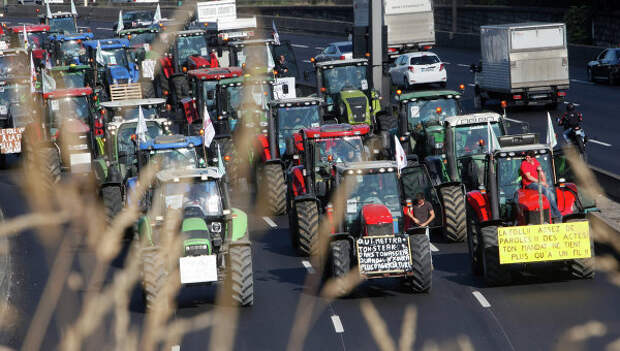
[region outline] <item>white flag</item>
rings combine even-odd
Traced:
[[[51,10],[49,5],[49,1],[46,0],[46,17],[49,19],[53,18],[52,17],[52,15]]]
[[[23,32],[24,48],[27,50],[29,46],[28,37],[28,36],[25,25],[23,25]]]
[[[139,112],[137,125],[136,130],[136,135],[138,136],[138,140],[141,142],[146,142],[147,140],[147,127],[142,108],[139,105]]]
[[[117,28],[117,33],[119,33],[124,30],[124,25],[122,17],[122,10],[120,10],[119,13]]]
[[[399,171],[406,167],[407,163],[407,158],[405,152],[400,143],[400,142],[396,136],[394,136],[395,140],[395,158]]]
[[[280,41],[278,32],[276,27],[275,22],[273,19],[272,21],[273,37],[276,45],[280,45]]]
[[[221,153],[219,144],[217,145],[218,153],[218,170],[221,174],[225,174],[226,172],[225,167],[223,163]]]
[[[496,135],[495,134],[494,130],[493,130],[489,121],[487,121],[488,137],[488,143],[487,141],[488,148],[488,152],[489,154],[494,152],[495,151],[500,149],[499,141],[498,140]]]
[[[42,85],[42,89],[44,94],[56,90],[56,83],[53,77],[48,74],[47,71],[43,70],[41,71]]]
[[[553,149],[557,144],[557,141],[556,136],[551,118],[549,112],[547,112],[548,122],[548,127],[546,143]]]
[[[78,13],[73,0],[71,0],[71,5],[70,10],[71,8],[71,14],[76,17],[78,16]]]
[[[154,24],[158,24],[160,23],[162,19],[160,7],[159,3],[158,2],[157,7],[153,18],[153,22]]]
[[[203,142],[206,148],[210,147],[211,144],[214,138],[216,133],[211,119],[207,108],[206,104],[204,105],[203,116],[203,127],[202,125],[203,131]]]
[[[31,89],[31,93],[34,93],[36,90],[36,71],[34,65],[32,54],[32,51],[30,54],[30,77]]]
[[[101,48],[100,41],[97,41],[96,58],[96,62],[101,65],[104,66],[105,66],[105,60],[104,60]]]

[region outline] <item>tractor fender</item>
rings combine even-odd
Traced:
[[[446,174],[444,165],[441,156],[427,156],[423,162],[427,167],[432,182],[435,187],[443,183],[446,178],[445,174]]]
[[[226,139],[232,139],[232,134],[228,133],[224,134],[219,134],[214,137],[215,140]]]
[[[348,233],[344,233],[340,232],[342,233],[335,233],[331,234],[328,238],[329,242],[332,242],[338,240],[346,240],[350,242],[352,248],[356,248],[356,241],[354,237]],[[357,255],[357,250],[352,250],[352,255],[356,257]]]
[[[137,177],[132,177],[127,179],[125,186],[126,200],[127,205],[131,205],[131,198],[133,197],[133,193],[136,191],[137,183],[138,180]]]
[[[446,182],[435,186],[435,189],[438,190],[442,188],[449,187],[460,187],[463,191],[463,193],[465,193],[465,189],[464,185],[460,182]]]
[[[94,174],[98,182],[101,183],[107,181],[108,177],[108,168],[104,159],[100,157],[93,160],[93,166]]]
[[[273,159],[269,160],[267,160],[266,159],[265,164],[279,164],[284,170],[284,162],[280,159]]]
[[[259,153],[262,161],[265,162],[272,159],[272,156],[269,149],[269,143],[268,138],[266,135],[262,134],[258,134],[257,137],[256,144],[256,149]]]
[[[303,175],[304,166],[294,166],[289,173],[290,174],[291,184],[294,196],[299,196],[307,193],[304,174]]]
[[[151,244],[149,245],[154,245],[154,244],[152,240],[152,229],[149,217],[147,216],[141,216],[138,222],[138,231],[140,240],[144,240],[144,242]]]
[[[480,228],[485,227],[492,226],[499,227],[503,226],[503,224],[502,220],[498,219],[499,220],[489,220],[482,222],[479,223]]]
[[[569,215],[573,213],[573,205],[578,205],[578,210],[583,207],[582,204],[575,204],[579,201],[577,188],[575,184],[571,183],[566,183],[564,187],[556,187],[556,194],[557,204],[559,209],[564,216]]]
[[[232,226],[231,231],[231,242],[235,242],[244,238],[245,236],[249,242],[249,239],[247,232],[248,227],[247,224],[247,214],[239,209],[237,208],[232,208],[232,218],[231,222]]]
[[[479,223],[482,223],[491,219],[491,207],[489,199],[487,194],[477,190],[467,193],[466,199],[468,204],[470,205],[478,219]]]
[[[160,57],[160,62],[161,68],[166,79],[170,79],[172,75],[174,72],[174,70],[171,59],[167,57],[162,57],[161,59]]]
[[[587,214],[583,213],[573,213],[575,214],[570,214],[563,216],[562,221],[564,222],[568,222],[572,220],[583,219],[583,220],[587,220]]]
[[[295,197],[294,202],[296,203],[308,201],[312,201],[317,203],[317,206],[320,213],[321,207],[321,203],[317,197],[313,195],[309,194],[302,194],[304,195],[297,196]]]

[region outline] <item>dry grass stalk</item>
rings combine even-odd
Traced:
[[[394,341],[390,335],[386,324],[370,300],[366,299],[360,300],[360,308],[378,348],[382,351],[396,351],[396,346]]]

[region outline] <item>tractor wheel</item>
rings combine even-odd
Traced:
[[[61,178],[61,171],[62,173],[60,156],[58,150],[54,147],[42,147],[36,150],[38,154],[39,160],[41,167],[41,174],[44,178],[51,189],[53,185],[59,182]]]
[[[476,215],[471,206],[467,205],[467,237],[468,249],[470,258],[471,268],[473,274],[478,276],[482,274],[482,267],[481,248],[479,244],[479,240],[480,230],[478,221]]]
[[[378,130],[383,131],[389,131],[389,130],[397,128],[398,124],[398,121],[396,117],[388,113],[382,113],[377,116],[377,119],[379,126]]]
[[[109,223],[121,212],[123,207],[123,203],[122,194],[120,186],[108,186],[101,189],[101,195],[104,207],[105,207],[107,217]]]
[[[316,203],[312,201],[302,201],[295,204],[297,216],[298,240],[299,238],[298,245],[303,255],[314,256],[317,254],[319,234],[318,232],[319,226],[319,215]]]
[[[189,84],[184,76],[177,76],[172,79],[172,81],[177,101],[175,102],[179,103],[182,98],[189,96],[190,92]]]
[[[141,249],[142,267],[142,281],[144,297],[144,302],[147,310],[153,309],[158,296],[162,291],[166,283],[168,273],[165,267],[165,260],[158,247],[146,247]]]
[[[236,150],[232,140],[230,139],[223,139],[220,143],[220,151],[222,157],[229,156],[231,160],[227,161],[223,161],[228,178],[230,180],[231,184],[235,184],[238,180],[239,176],[239,169],[238,167],[239,161],[237,158]]]
[[[254,301],[253,286],[252,251],[250,245],[244,245],[242,246],[231,246],[229,250],[228,261],[228,281],[230,285],[230,291],[233,301],[239,305],[244,306],[252,306]]]
[[[412,264],[413,272],[413,276],[409,278],[411,285],[412,292],[427,292],[431,290],[432,284],[432,261],[430,243],[429,237],[422,234],[415,235],[410,235],[409,240],[411,251]]]
[[[142,97],[145,99],[150,98],[155,98],[155,90],[152,81],[146,81],[141,84],[142,93]]]
[[[465,198],[463,195],[461,186],[446,186],[439,189],[443,206],[443,213],[444,217],[442,231],[442,235],[444,239],[450,242],[460,242],[464,241],[467,231],[465,205]]]
[[[594,254],[595,256],[594,249],[593,241],[594,240],[590,239],[591,243],[590,246],[591,254],[591,258],[575,259],[570,261],[568,265],[569,270],[570,274],[573,278],[580,279],[591,279],[595,276],[594,267],[595,263]],[[569,220],[566,222],[571,222],[580,221],[578,218],[574,220]]]
[[[336,240],[330,243],[328,260],[329,278],[335,279],[338,286],[338,292],[340,296],[344,295],[346,292],[346,288],[343,279],[349,272],[351,268],[351,244],[349,240],[343,239],[345,240]]]
[[[267,194],[267,199],[270,213],[276,216],[286,214],[286,188],[283,169],[281,165],[276,163],[271,164],[267,164],[263,166],[263,175],[261,184],[262,192],[263,194]]]
[[[289,225],[289,234],[291,241],[292,246],[295,250],[299,250],[299,235],[297,225],[297,214],[295,205],[293,201],[293,195],[290,189],[287,189],[287,213]]]
[[[505,285],[511,282],[511,273],[500,265],[499,254],[498,239],[497,235],[498,227],[494,226],[481,227],[482,251],[483,274],[486,284],[492,286]]]

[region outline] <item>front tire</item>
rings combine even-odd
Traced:
[[[591,258],[576,259],[572,260],[568,263],[569,272],[572,278],[579,279],[593,279],[595,274],[594,267],[595,269],[595,259],[594,244],[592,239],[590,239]],[[567,222],[571,222],[582,221],[579,219],[572,220],[568,220]]]
[[[498,236],[497,238],[498,226],[487,226],[482,228],[481,227],[482,250],[483,276],[487,285],[492,286],[496,286],[509,284],[511,280],[511,275],[509,271],[501,266],[499,257]]]
[[[478,221],[476,215],[475,211],[470,207],[472,206],[467,205],[467,216],[468,230],[467,235],[468,249],[470,257],[471,267],[472,273],[477,276],[482,275],[482,258],[481,247],[479,243],[480,230]]]
[[[432,286],[432,262],[429,236],[421,234],[416,235],[410,235],[409,239],[411,250],[412,265],[413,271],[413,275],[410,279],[411,287],[412,291],[417,293],[430,291]]]
[[[347,290],[344,278],[350,271],[351,267],[351,252],[352,250],[350,241],[345,239],[340,240],[336,240],[330,243],[328,260],[329,278],[334,279],[337,285],[337,291],[339,296],[343,296],[346,294]]]
[[[142,282],[144,302],[147,310],[152,310],[158,300],[158,297],[164,289],[167,280],[168,274],[165,264],[165,260],[158,247],[146,247],[141,249],[142,267]]]
[[[262,193],[267,195],[269,210],[270,214],[277,216],[286,214],[287,207],[286,204],[286,188],[283,169],[282,171],[282,165],[275,163],[263,165],[263,172],[264,172],[261,183]]]
[[[243,246],[232,246],[229,250],[229,275],[228,279],[230,283],[231,295],[234,302],[245,307],[252,306],[254,301],[253,290],[253,278],[252,257],[251,248],[248,244]]]
[[[319,227],[319,215],[317,205],[314,201],[302,201],[295,204],[297,217],[298,243],[299,248],[302,254],[308,256],[316,256],[318,252],[318,241],[319,235],[318,231]]]
[[[439,189],[443,208],[443,215],[444,217],[442,229],[442,235],[444,239],[449,242],[463,242],[467,233],[465,204],[465,198],[463,194],[461,186],[446,186]]]
[[[107,218],[109,223],[121,212],[123,207],[123,203],[122,194],[120,186],[107,186],[101,189],[101,195],[104,207],[105,207],[106,211]]]

